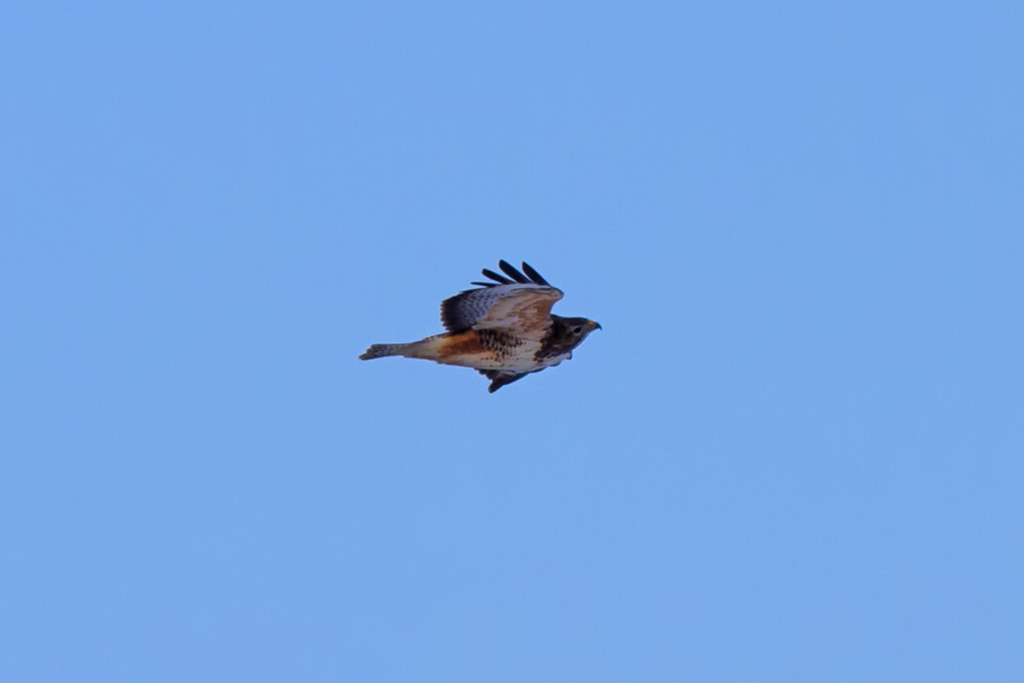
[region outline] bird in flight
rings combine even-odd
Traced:
[[[563,292],[552,286],[535,270],[526,263],[522,263],[522,272],[502,259],[498,264],[504,275],[483,268],[482,274],[493,282],[471,282],[479,287],[467,290],[441,302],[441,320],[447,332],[405,344],[374,344],[359,358],[367,360],[391,356],[432,360],[442,364],[473,368],[491,380],[488,391],[492,392],[529,374],[542,371],[572,357],[572,352],[593,330],[602,328],[598,323],[583,317],[563,317],[551,314],[551,307],[563,297]]]

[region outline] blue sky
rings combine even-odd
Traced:
[[[1024,90],[1024,9],[1015,2],[700,3],[12,3],[0,10],[0,211],[0,451],[0,660],[11,681],[1007,681],[1024,679],[1024,307]],[[437,305],[501,259],[529,262],[567,295],[554,311],[602,322],[570,362],[490,394],[476,372],[410,360],[357,361],[369,343],[412,340],[441,331]]]

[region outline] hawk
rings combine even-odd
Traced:
[[[505,276],[484,268],[481,273],[493,282],[471,282],[479,287],[467,290],[441,302],[441,320],[447,332],[414,342],[401,344],[374,344],[359,358],[367,360],[391,356],[432,360],[444,364],[473,368],[492,381],[487,389],[490,393],[529,374],[542,371],[572,357],[572,352],[593,330],[602,328],[598,323],[583,317],[563,317],[551,314],[551,307],[563,297],[563,292],[552,286],[535,270],[524,261],[521,272],[502,259],[498,266]]]

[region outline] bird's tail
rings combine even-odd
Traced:
[[[439,361],[439,354],[449,335],[445,333],[425,338],[415,342],[392,344],[375,344],[369,347],[365,353],[359,357],[363,360],[368,360],[391,356],[396,356]]]
[[[408,356],[413,347],[414,347],[420,342],[414,342],[410,343],[388,344],[375,344],[370,346],[365,353],[358,357],[362,360],[368,360],[385,357],[394,356]]]

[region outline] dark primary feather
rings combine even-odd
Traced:
[[[499,266],[502,271],[518,283],[528,283],[531,281],[513,266],[504,260],[499,260]]]
[[[513,281],[495,272],[485,268],[481,271],[484,276],[489,278],[501,284],[511,284]]]
[[[534,283],[546,286],[551,286],[541,275],[526,262],[522,262],[522,267],[523,271]]]

